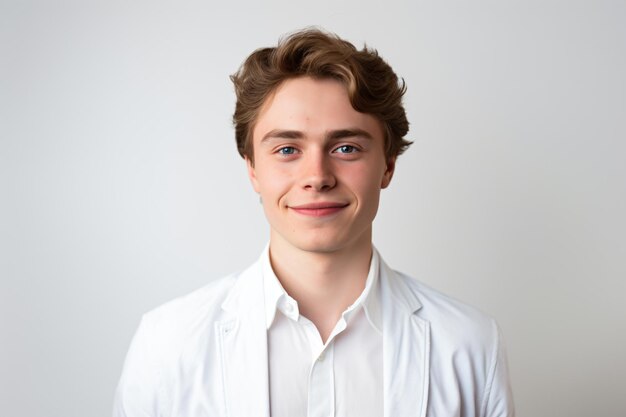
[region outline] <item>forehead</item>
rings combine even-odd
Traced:
[[[309,136],[322,135],[330,131],[345,129],[359,129],[367,131],[374,138],[383,136],[382,124],[374,116],[356,111],[351,104],[346,87],[339,81],[332,79],[314,79],[310,77],[301,77],[284,81],[266,101],[261,108],[253,133],[253,142],[257,142],[269,131],[276,129],[292,130],[302,132],[305,137]]]

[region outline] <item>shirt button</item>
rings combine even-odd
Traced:
[[[285,309],[287,313],[292,313],[294,310],[294,308],[292,304],[288,303],[285,305]]]
[[[318,360],[320,362],[324,361],[325,357],[325,353],[323,352],[319,355]]]

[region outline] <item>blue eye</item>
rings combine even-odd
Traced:
[[[296,151],[297,150],[293,147],[288,146],[281,148],[278,151],[279,154],[286,155],[291,155],[295,153]]]
[[[353,146],[349,145],[345,145],[338,147],[335,151],[335,152],[342,153],[346,154],[351,153],[357,152],[357,148]]]

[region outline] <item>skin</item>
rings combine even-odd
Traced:
[[[372,252],[372,223],[378,208],[381,189],[388,187],[393,175],[395,160],[385,158],[383,126],[374,116],[358,112],[351,107],[346,88],[336,80],[301,77],[284,81],[263,106],[253,131],[254,163],[247,158],[248,174],[255,191],[260,194],[270,227],[270,257],[273,269],[284,288],[298,303],[300,312],[315,324],[325,343],[344,310],[355,301],[364,288]]]

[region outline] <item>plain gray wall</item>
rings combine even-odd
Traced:
[[[0,416],[107,417],[126,350],[141,314],[167,300],[190,291],[219,276],[245,267],[258,256],[267,239],[267,225],[236,151],[230,121],[235,98],[228,77],[254,48],[273,45],[282,33],[317,24],[362,46],[364,42],[378,49],[409,85],[406,103],[414,146],[400,159],[392,187],[384,192],[375,228],[375,242],[390,265],[497,317],[506,337],[519,416],[617,417],[625,415],[626,335],[626,4],[622,1],[292,1],[214,3],[206,2],[2,1],[0,8],[0,275]]]

